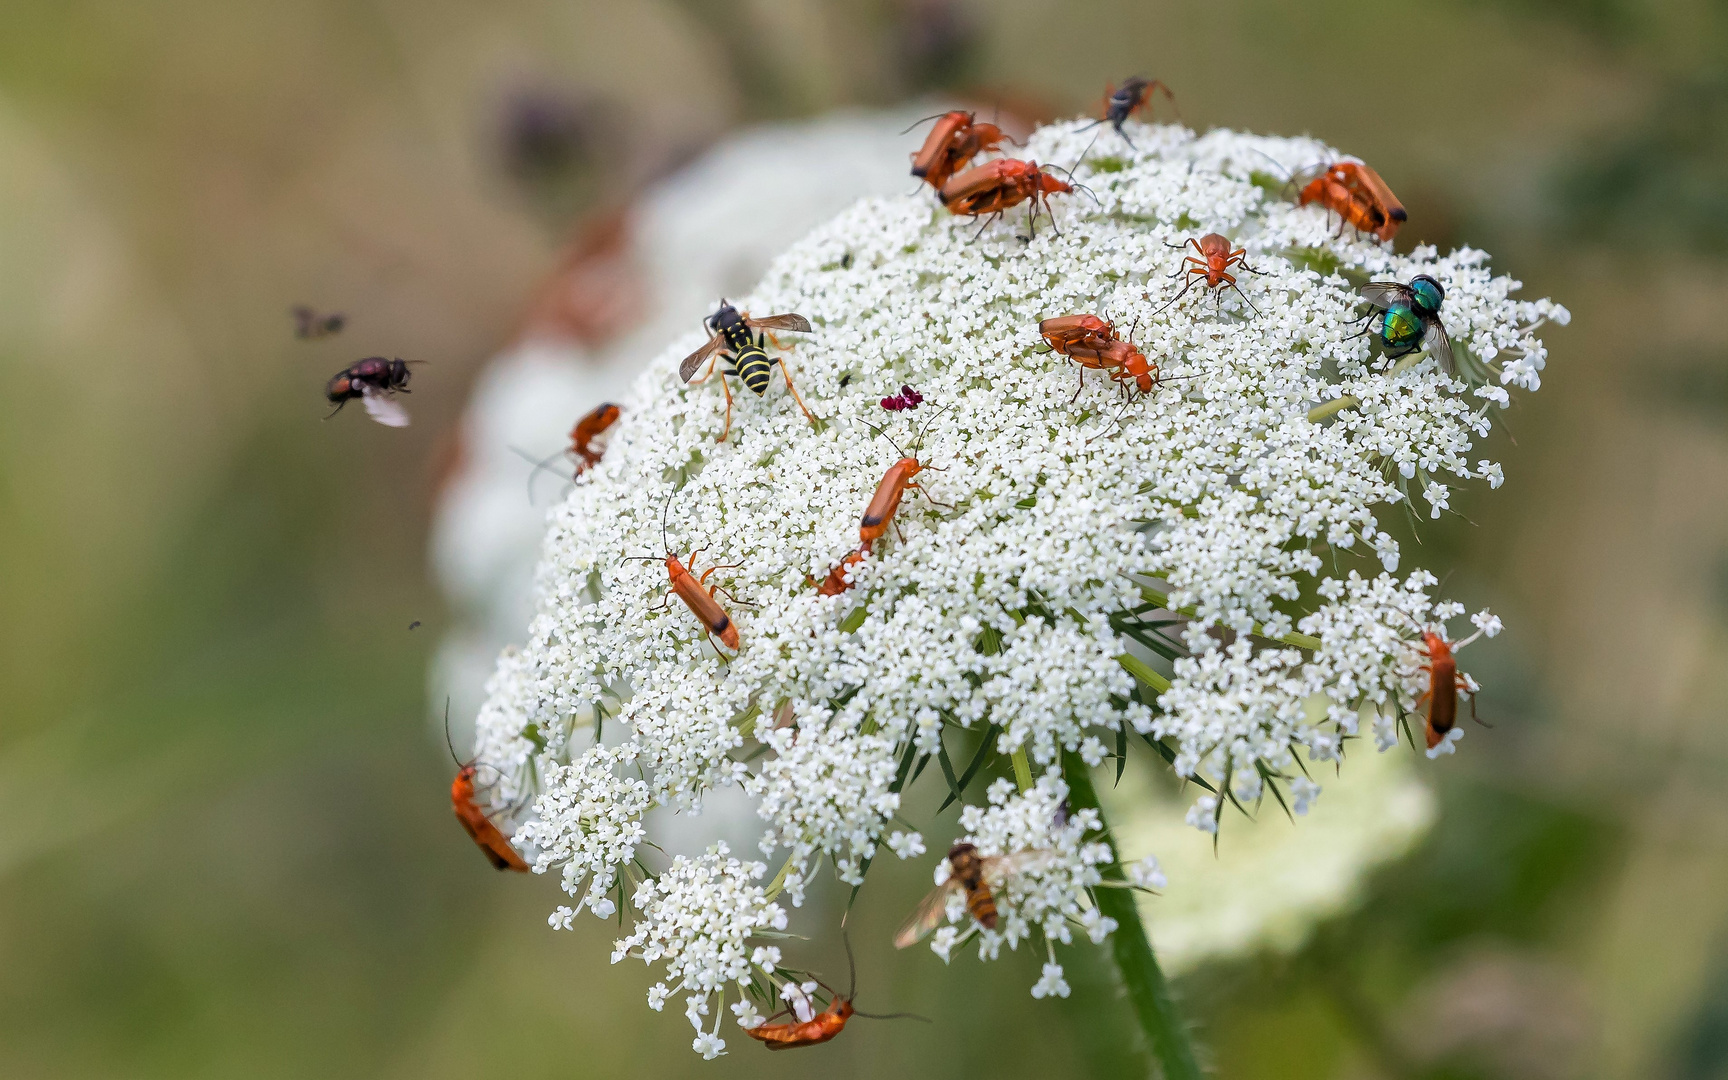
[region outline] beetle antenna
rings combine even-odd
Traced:
[[[855,999],[856,987],[856,969],[855,956],[849,940],[849,933],[846,926],[846,922],[849,915],[849,910],[842,918],[842,934],[843,942],[849,960],[850,986],[846,1000],[850,1002]]]
[[[449,719],[449,711],[450,699],[447,695],[444,723],[447,745],[453,759],[460,768],[465,767],[465,763],[462,762],[454,750],[453,741],[450,734]]]
[[[667,515],[671,498],[675,491],[669,491],[667,498],[663,504],[662,521],[662,529],[663,547],[668,553],[671,551],[667,534]]]
[[[1253,152],[1258,154],[1269,162],[1283,174],[1287,182],[1293,180],[1296,171],[1288,169],[1278,160],[1257,147],[1252,146],[1248,148]]]
[[[931,120],[937,119],[947,114],[944,113],[940,114],[934,114],[915,121],[897,134],[903,135],[909,132],[921,124]]]
[[[879,436],[886,438],[895,448],[900,453],[901,457],[907,456],[905,452],[893,438],[883,429],[877,427],[867,421],[862,421],[868,427]]]
[[[889,1014],[875,1014],[863,1012],[853,1009],[853,1015],[864,1018],[888,1020],[899,1019],[912,1019],[927,1023],[932,1022],[929,1018],[916,1013],[904,1012]]]
[[[996,126],[1000,133],[1000,101],[998,100],[993,103],[992,120],[992,126]],[[1026,144],[1015,139],[1010,135],[1005,132],[1001,132],[1003,139],[1009,142],[1016,147],[1024,147]]]
[[[539,471],[548,470],[552,461],[568,452],[561,450],[543,459],[535,459],[525,451],[512,445],[510,449],[524,460],[534,464],[535,468],[531,472],[528,478],[528,495],[532,505],[533,499],[533,485]]]
[[[944,411],[952,407],[952,403],[940,407],[929,413],[917,433],[916,449],[922,451],[924,437],[935,417]]]

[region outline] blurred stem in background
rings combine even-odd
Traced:
[[[1100,911],[1117,922],[1118,928],[1110,938],[1113,956],[1134,1013],[1165,1080],[1198,1080],[1202,1076],[1185,1023],[1181,1018],[1143,926],[1133,890],[1123,887],[1105,887],[1094,891]],[[1086,765],[1072,752],[1063,757],[1072,810],[1093,809],[1099,814],[1105,842],[1111,847],[1111,861],[1103,870],[1105,881],[1125,885],[1119,857]]]

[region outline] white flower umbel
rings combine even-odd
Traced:
[[[1035,934],[1047,943],[1113,933],[1092,893],[1109,858],[1089,811],[1061,807],[1063,752],[1097,764],[1139,738],[1158,740],[1178,771],[1218,789],[1190,806],[1188,821],[1214,831],[1226,806],[1273,796],[1305,809],[1322,795],[1303,760],[1337,761],[1364,716],[1387,749],[1424,691],[1420,638],[1463,612],[1435,598],[1426,570],[1392,577],[1403,556],[1380,515],[1427,519],[1465,482],[1501,483],[1498,464],[1470,456],[1511,387],[1536,390],[1547,353],[1533,331],[1567,312],[1549,301],[1520,302],[1479,251],[1396,253],[1287,198],[1284,174],[1339,155],[1316,142],[1136,126],[1134,150],[1107,134],[1074,177],[1093,192],[1053,196],[1054,219],[1026,241],[1024,216],[980,225],[948,214],[927,193],[863,201],[790,249],[739,307],[759,315],[798,311],[815,329],[776,348],[820,423],[808,425],[776,372],[763,398],[734,381],[731,437],[724,444],[721,378],[684,385],[676,366],[705,336],[693,329],[639,379],[604,455],[552,517],[527,644],[499,664],[476,750],[541,792],[520,835],[541,871],[559,867],[570,892],[636,880],[639,921],[625,948],[670,957],[699,1027],[720,984],[746,978],[742,938],[783,887],[795,905],[820,859],[856,883],[881,845],[914,858],[923,843],[887,831],[909,777],[964,774],[959,748],[980,742],[1013,759],[1021,790],[999,781],[962,824],[984,856],[1043,850],[1000,881],[998,929],[982,932],[957,897],[931,945],[942,955],[974,934],[986,956]],[[643,881],[633,858],[644,804],[695,808],[713,788],[737,784],[757,798],[765,847],[787,861],[770,896],[754,867],[712,854]],[[1424,353],[1391,358],[1362,334],[1357,284],[1421,274],[1439,279],[1459,374],[1447,375]],[[1126,398],[1102,376],[1041,349],[1040,319],[1089,312],[1110,318],[1169,378],[1150,393]],[[901,449],[929,466],[843,594],[824,598],[812,584],[859,544],[860,512]],[[665,599],[667,545],[720,591],[741,646],[722,651],[682,602]],[[1216,230],[1248,252],[1238,291],[1195,286],[1177,301],[1185,240]],[[1038,131],[1026,156],[1067,166],[1093,138],[1078,121]],[[752,1000],[777,1010],[786,975],[757,973]],[[877,403],[908,383],[924,396],[919,410],[890,414]],[[600,714],[611,749],[571,736]],[[1059,995],[1067,985],[1047,968],[1037,991]]]
[[[709,1008],[716,994],[723,1002],[728,985],[749,988],[765,977],[770,983],[783,981],[775,947],[751,947],[749,940],[763,933],[785,930],[786,912],[769,898],[766,889],[757,883],[766,873],[765,865],[733,859],[722,842],[697,859],[676,856],[670,868],[656,878],[640,882],[631,901],[638,914],[632,933],[615,944],[613,963],[632,955],[650,964],[664,962],[671,984],[658,983],[648,991],[649,1005],[658,1011],[670,994],[684,992],[687,1015],[698,1032],[693,1048],[710,1058],[723,1052],[725,1044],[718,1036],[723,1010]],[[703,1018],[714,1012],[713,1032],[704,1032]],[[734,1011],[741,1022],[748,1017]]]

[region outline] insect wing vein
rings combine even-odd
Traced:
[[[949,896],[959,887],[958,883],[951,881],[935,888],[925,897],[908,917],[896,933],[894,944],[897,949],[903,949],[919,941],[938,925],[944,916]]]
[[[793,313],[765,317],[761,319],[746,319],[747,325],[759,329],[809,333],[813,331],[811,325],[803,315]]]
[[[686,358],[680,365],[680,373],[681,381],[688,383],[702,363],[722,344],[723,338],[720,334],[716,333],[701,347]]]
[[[1384,309],[1399,303],[1410,304],[1414,296],[1413,292],[1407,285],[1396,282],[1368,282],[1361,286],[1359,292],[1363,299],[1377,307]]]

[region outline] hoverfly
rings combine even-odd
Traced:
[[[975,921],[986,930],[994,930],[999,919],[993,893],[1010,875],[1030,869],[1048,860],[1053,853],[1045,849],[1035,849],[1002,856],[981,856],[973,844],[959,841],[950,850],[946,859],[950,870],[947,880],[928,894],[897,931],[894,941],[895,948],[905,948],[922,939],[944,919],[950,895],[965,894],[967,910]]]
[[[327,399],[337,406],[325,419],[339,413],[348,401],[360,398],[369,416],[385,426],[404,427],[409,424],[409,417],[405,409],[394,398],[395,392],[408,393],[407,386],[410,377],[409,362],[398,359],[387,360],[382,357],[368,357],[338,373],[329,380],[326,390]]]
[[[1447,374],[1456,374],[1450,340],[1438,314],[1444,299],[1444,289],[1434,277],[1423,274],[1415,276],[1408,285],[1397,282],[1368,282],[1360,287],[1360,295],[1380,311],[1372,314],[1364,332],[1378,335],[1390,357],[1403,356],[1424,346]]]
[[[765,350],[765,335],[759,331],[812,332],[812,327],[803,315],[791,313],[753,319],[723,299],[720,308],[703,322],[712,335],[706,344],[685,358],[680,367],[680,379],[687,384],[705,360],[718,359],[717,354],[723,347],[730,362],[728,367],[720,371],[726,398],[726,420],[722,435],[715,441],[724,442],[729,434],[732,402],[727,376],[738,376],[756,396],[763,396],[768,388],[773,366],[779,363],[790,393],[813,427],[816,421],[797,393],[788,369],[780,357],[770,359]],[[714,375],[715,365],[711,363],[709,372],[700,382]]]

